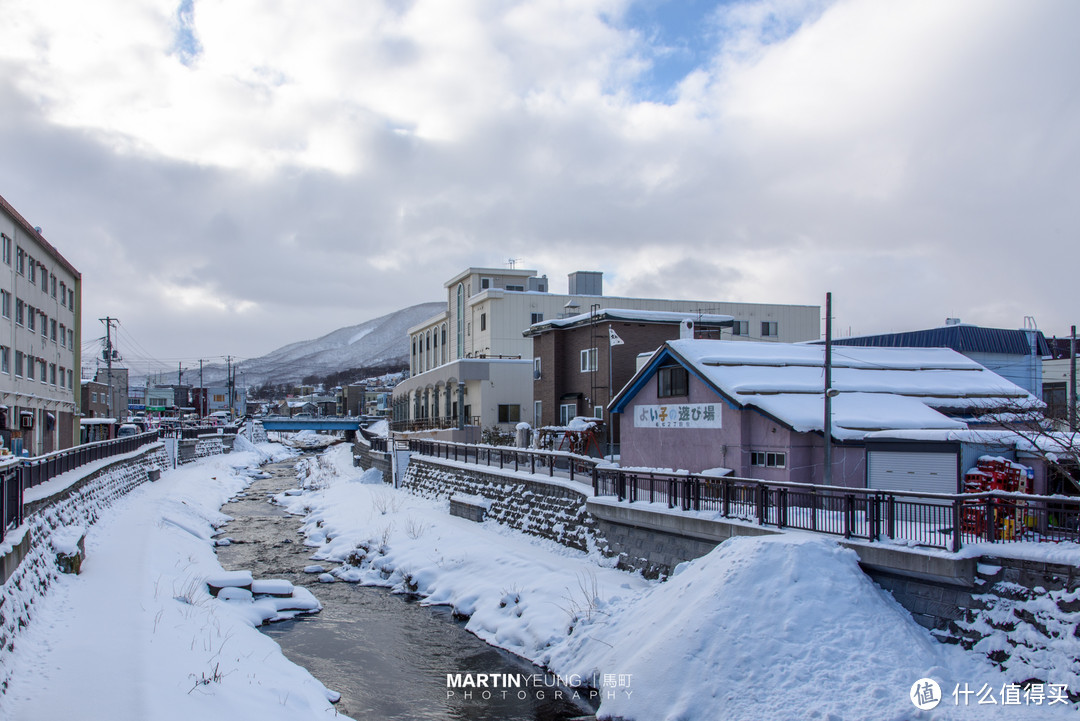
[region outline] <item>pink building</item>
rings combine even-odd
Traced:
[[[680,469],[762,479],[777,482],[824,483],[824,346],[814,345],[694,340],[667,341],[615,397],[609,410],[622,414],[621,466]],[[866,435],[887,430],[959,431],[1000,409],[1039,408],[1042,402],[1021,388],[954,351],[940,349],[845,348],[832,356],[832,485],[868,487]],[[937,490],[954,493],[958,472],[954,472]]]

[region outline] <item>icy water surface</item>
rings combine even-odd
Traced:
[[[343,694],[337,710],[355,719],[452,719],[554,721],[576,718],[591,712],[566,700],[556,700],[552,689],[547,689],[543,700],[531,688],[523,701],[511,691],[504,700],[498,693],[492,699],[463,699],[460,688],[452,699],[447,697],[446,673],[543,673],[540,669],[515,656],[489,646],[465,630],[444,607],[425,607],[380,589],[344,583],[319,584],[316,574],[302,573],[313,550],[303,545],[303,538],[297,531],[301,519],[266,501],[269,496],[297,486],[293,461],[263,466],[272,477],[255,481],[242,496],[221,509],[234,518],[221,532],[238,543],[217,548],[220,561],[227,570],[250,569],[256,578],[283,578],[312,590],[324,607],[320,614],[263,627],[264,631],[280,644],[287,657],[308,669],[328,687]]]

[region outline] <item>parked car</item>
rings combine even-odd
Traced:
[[[125,423],[120,426],[117,432],[117,436],[118,438],[138,435],[141,431],[137,425],[130,423]]]

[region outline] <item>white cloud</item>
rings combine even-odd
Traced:
[[[991,325],[1015,326],[1032,314],[1051,332],[1064,332],[1076,301],[1066,271],[1076,265],[1079,108],[1072,77],[1080,52],[1071,36],[1080,8],[1071,2],[816,0],[748,3],[718,8],[715,53],[681,82],[670,105],[643,100],[637,90],[649,39],[617,28],[626,3],[615,0],[514,2],[401,2],[194,0],[191,29],[199,51],[178,53],[178,2],[8,0],[0,36],[0,141],[9,151],[0,172],[0,190],[85,272],[88,318],[127,312],[143,338],[184,326],[182,308],[155,308],[161,289],[208,314],[200,333],[254,352],[360,321],[411,303],[440,299],[443,280],[467,265],[494,265],[512,256],[558,280],[576,269],[605,270],[610,292],[676,288],[679,297],[818,304],[834,290],[842,323],[863,332],[935,324],[948,314]]]

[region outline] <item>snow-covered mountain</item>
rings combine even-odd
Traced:
[[[247,386],[257,386],[268,382],[273,384],[294,383],[309,375],[322,375],[354,368],[372,367],[391,364],[407,365],[409,352],[407,329],[435,315],[445,307],[444,303],[432,302],[411,306],[360,324],[339,329],[316,339],[295,342],[277,349],[259,358],[248,359],[241,362],[242,383]],[[225,381],[225,366],[216,365],[204,367],[204,383],[209,384]]]

